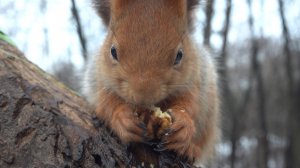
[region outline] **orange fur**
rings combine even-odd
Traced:
[[[89,67],[88,76],[88,88],[87,95],[90,101],[95,108],[97,116],[105,121],[120,138],[124,142],[144,142],[147,129],[143,120],[139,116],[140,111],[146,113],[150,111],[139,109],[146,109],[154,105],[166,110],[170,109],[173,122],[169,128],[170,132],[162,136],[161,140],[169,150],[173,150],[182,156],[186,156],[192,161],[204,163],[212,155],[214,147],[219,137],[219,104],[216,71],[213,62],[209,56],[202,55],[191,40],[189,32],[189,22],[191,9],[190,0],[110,0],[110,18],[108,32],[100,53]],[[180,48],[183,52],[183,57],[179,65],[174,65],[174,61]],[[112,45],[117,49],[118,60],[113,59],[110,53]]]

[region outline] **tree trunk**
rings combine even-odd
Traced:
[[[253,45],[254,45],[252,50],[252,68],[254,71],[254,76],[256,77],[257,87],[256,93],[258,105],[258,120],[259,124],[258,139],[258,147],[257,145],[258,151],[258,160],[259,168],[268,168],[269,150],[268,134],[267,121],[265,102],[266,102],[264,84],[260,65],[257,57],[259,49],[258,46],[257,41],[253,39]]]
[[[299,131],[300,127],[299,120],[299,110],[297,106],[297,100],[299,100],[299,98],[297,98],[297,88],[295,88],[294,79],[294,75],[292,61],[293,63],[292,56],[290,46],[290,35],[287,23],[286,22],[284,8],[284,4],[282,0],[278,0],[279,9],[280,17],[282,25],[282,31],[284,39],[284,48],[283,48],[285,59],[285,67],[287,82],[287,109],[288,113],[287,120],[287,146],[285,160],[286,168],[295,168],[300,167],[300,147],[299,143],[300,139]]]
[[[235,101],[234,96],[231,91],[229,87],[229,78],[227,72],[227,68],[228,68],[226,63],[227,61],[227,51],[228,37],[230,25],[231,16],[232,4],[232,0],[227,0],[226,2],[225,21],[222,33],[223,35],[223,41],[221,50],[220,65],[221,66],[220,71],[220,75],[222,80],[223,88],[222,92],[224,101],[224,108],[226,112],[226,113],[230,115],[231,122],[230,137],[231,148],[230,161],[230,167],[233,168],[235,167],[236,157],[236,153],[238,137],[238,117],[236,113]]]
[[[86,102],[74,92],[34,65],[25,58],[22,53],[15,48],[0,41],[0,152],[0,167],[49,167],[53,168],[60,167],[83,167],[87,168],[92,167],[129,167],[141,165],[145,162],[157,167],[167,166],[168,167],[181,167],[177,165],[189,166],[189,164],[179,159],[173,154],[166,152],[153,153],[146,151],[150,148],[140,143],[138,154],[133,146],[122,145],[118,139],[98,120],[94,117]]]
[[[258,58],[259,46],[258,42],[255,38],[253,22],[253,18],[251,9],[252,5],[252,1],[248,0],[247,3],[248,3],[249,11],[249,27],[251,34],[252,41],[251,48],[251,56],[252,60],[251,62],[251,66],[253,70],[253,75],[255,76],[257,85],[256,88],[256,92],[258,107],[258,122],[259,126],[258,137],[258,144],[257,149],[258,153],[257,158],[258,156],[258,167],[261,168],[268,168],[269,150],[268,133],[265,102],[266,102],[264,84],[261,67],[259,61],[258,63]]]
[[[0,45],[0,133],[0,167],[112,167],[126,164],[128,161],[125,151],[125,146],[119,144],[104,127],[95,128],[93,122],[92,114],[86,102],[75,93],[28,61],[18,50],[1,42]]]
[[[80,43],[82,51],[82,54],[84,61],[87,61],[87,55],[88,57],[87,49],[87,45],[85,36],[83,30],[80,17],[79,14],[78,9],[77,9],[75,0],[71,0],[72,6],[71,11],[73,16],[76,23],[77,34],[79,38]]]
[[[207,3],[205,11],[206,15],[206,22],[204,30],[204,44],[209,47],[211,46],[210,43],[211,30],[212,30],[211,26],[213,15],[213,10],[214,0],[207,0]]]

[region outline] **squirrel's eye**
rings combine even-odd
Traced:
[[[114,58],[112,59],[118,60],[117,51],[115,47],[113,45],[111,48],[111,56]]]
[[[178,65],[180,62],[183,56],[183,51],[181,48],[177,53],[175,60],[174,65]]]

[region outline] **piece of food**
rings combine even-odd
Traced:
[[[151,140],[157,140],[161,139],[161,137],[167,130],[171,125],[172,123],[171,110],[166,111],[162,111],[160,107],[156,107],[154,106],[147,109],[142,108],[136,109],[136,114],[139,118],[142,122],[143,121],[146,126],[147,130],[146,137]]]
[[[152,107],[151,109],[151,113],[152,112],[147,124],[147,133],[151,138],[156,139],[160,139],[163,133],[169,128],[172,123],[172,118],[169,112],[162,111],[159,107]]]
[[[163,131],[168,128],[169,128],[172,123],[172,119],[170,114],[167,112],[160,111],[162,110],[158,107],[154,107],[153,112],[154,110],[154,116],[157,118],[161,119],[160,124],[160,130],[159,128],[160,132],[159,130],[158,133],[162,133],[162,131]]]

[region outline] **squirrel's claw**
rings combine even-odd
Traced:
[[[141,121],[138,125],[138,127],[139,127],[144,130],[147,131],[147,129],[146,125],[142,122]]]
[[[168,143],[164,142],[159,142],[161,143],[156,144],[155,148],[153,150],[158,152],[162,152],[168,149],[164,146]]]

